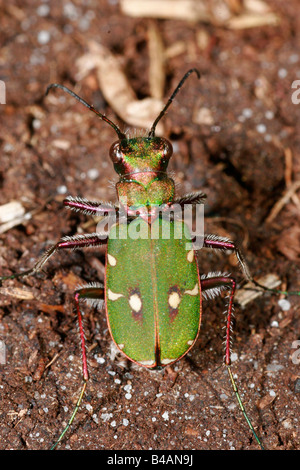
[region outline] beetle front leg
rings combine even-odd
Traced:
[[[200,192],[196,192],[194,193],[189,193],[174,200],[173,204],[178,204],[183,207],[187,204],[195,205],[198,204],[203,204],[207,196],[205,193]]]
[[[91,233],[93,234],[88,234],[63,237],[59,242],[51,246],[37,262],[34,267],[26,271],[7,276],[1,276],[0,281],[22,277],[28,276],[33,274],[39,271],[45,264],[50,258],[54,254],[63,249],[68,249],[89,248],[101,246],[106,244],[108,236],[98,233]]]
[[[64,206],[69,209],[89,215],[103,216],[106,214],[113,215],[119,212],[119,208],[113,204],[108,202],[96,201],[90,201],[84,198],[68,196],[63,202]]]

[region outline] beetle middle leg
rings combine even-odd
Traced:
[[[101,246],[107,243],[107,238],[104,234],[96,233],[92,233],[90,234],[86,234],[70,236],[63,237],[59,242],[51,246],[42,256],[36,263],[33,268],[20,273],[16,273],[11,275],[5,276],[0,276],[0,282],[4,280],[12,279],[29,276],[41,270],[45,264],[54,254],[63,249],[70,249],[89,248]]]
[[[264,291],[271,292],[278,294],[291,295],[299,295],[299,292],[288,291],[282,291],[277,289],[273,289],[265,286],[256,281],[251,274],[249,268],[245,259],[238,245],[231,241],[227,238],[221,237],[217,235],[205,235],[203,244],[203,248],[208,248],[225,251],[229,250],[234,252],[238,261],[238,263],[246,279],[257,287],[264,290]]]

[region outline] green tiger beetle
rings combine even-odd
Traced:
[[[229,275],[220,273],[200,274],[197,259],[197,250],[194,244],[195,240],[185,222],[177,216],[174,207],[184,209],[186,205],[202,205],[206,197],[202,192],[176,197],[174,180],[167,175],[167,167],[172,154],[172,145],[167,139],[155,136],[156,127],[185,81],[193,72],[200,78],[199,70],[191,69],[183,77],[150,129],[148,136],[129,138],[109,119],[65,86],[57,84],[48,85],[46,96],[52,88],[59,88],[74,97],[112,127],[119,138],[111,147],[110,156],[115,170],[120,177],[116,187],[119,204],[96,202],[76,197],[69,197],[64,200],[64,206],[69,209],[103,217],[103,221],[113,221],[108,235],[98,230],[94,233],[64,237],[57,243],[49,248],[32,269],[16,274],[0,277],[0,281],[28,276],[38,272],[53,255],[62,250],[106,246],[106,266],[104,283],[90,283],[77,289],[74,294],[80,334],[82,358],[83,386],[75,408],[66,426],[52,448],[57,446],[71,425],[82,401],[89,380],[82,315],[79,303],[84,300],[93,305],[103,306],[104,301],[110,334],[118,349],[131,361],[149,369],[159,369],[176,362],[188,353],[195,343],[199,334],[202,311],[202,299],[214,297],[226,289],[229,293],[227,311],[225,343],[225,365],[240,408],[260,448],[264,448],[244,408],[230,367],[231,361],[230,341],[234,294],[236,289],[236,281]],[[230,250],[235,253],[244,276],[256,286],[277,293],[288,293],[263,287],[252,278],[242,253],[236,245],[228,239],[214,235],[203,235],[201,249]],[[126,223],[121,221],[125,214]]]

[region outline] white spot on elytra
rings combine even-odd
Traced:
[[[139,361],[139,365],[140,364],[144,366],[151,366],[155,364],[155,361],[153,360],[146,360],[144,361]]]
[[[136,292],[129,297],[129,304],[133,311],[138,313],[141,310],[142,306],[142,302],[139,295]]]
[[[123,349],[125,345],[121,343],[122,344],[118,344],[119,349],[123,350],[121,349]]]
[[[112,266],[116,266],[117,261],[116,258],[109,254],[107,254],[108,263]]]
[[[169,304],[172,309],[177,309],[180,303],[181,299],[178,293],[179,292],[175,292],[177,291],[173,292],[169,295],[169,299],[168,300]]]
[[[187,261],[191,263],[192,261],[193,263],[194,257],[194,250],[190,250],[187,254]]]
[[[109,288],[108,291],[108,299],[112,301],[116,301],[117,300],[121,297],[124,297],[124,295],[122,294],[112,292]]]
[[[187,343],[188,345],[192,345],[194,341],[195,340],[191,340],[187,341]]]
[[[188,294],[194,296],[198,294],[199,292],[198,283],[196,283],[194,288],[191,290],[187,290],[183,293]]]

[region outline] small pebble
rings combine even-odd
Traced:
[[[260,133],[262,134],[266,132],[267,129],[265,125],[263,124],[259,124],[256,126],[256,130]]]
[[[57,189],[57,193],[60,194],[66,194],[67,191],[67,187],[64,185],[60,185],[62,186],[58,186]]]
[[[96,180],[99,176],[99,170],[98,170],[94,168],[87,170],[87,175],[89,179],[94,180]]]
[[[50,9],[48,5],[41,5],[37,8],[37,12],[38,16],[44,17],[48,15],[50,11]]]
[[[252,117],[253,113],[253,112],[250,108],[246,108],[244,109],[243,109],[242,113],[245,118],[249,118]]]
[[[286,69],[282,68],[278,70],[278,77],[280,78],[284,78],[286,77],[288,72],[287,71]]]
[[[48,43],[51,37],[49,32],[45,30],[43,30],[38,33],[37,39],[39,43],[39,44],[44,45]]]
[[[270,120],[274,118],[274,112],[269,110],[265,112],[265,117]]]
[[[300,393],[300,378],[298,378],[295,382],[294,388],[294,392],[296,393]]]
[[[290,301],[289,301],[286,299],[279,299],[278,302],[278,304],[283,311],[288,311],[290,309],[291,305]]]

